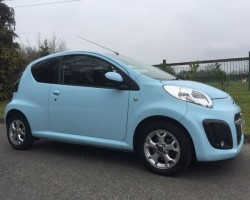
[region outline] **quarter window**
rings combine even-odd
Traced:
[[[48,59],[37,63],[33,65],[31,70],[32,74],[36,81],[44,83],[51,83],[55,84],[58,83],[59,74],[60,60],[57,58],[51,58],[53,59]]]

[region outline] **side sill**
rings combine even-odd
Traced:
[[[109,139],[97,138],[86,136],[70,134],[61,133],[55,132],[43,131],[41,132],[33,132],[32,134],[34,137],[51,140],[56,141],[69,143],[86,145],[93,146],[108,148],[110,149],[123,150],[122,145],[122,141],[114,140]]]

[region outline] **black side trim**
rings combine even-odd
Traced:
[[[23,73],[22,71],[19,75],[17,80],[14,84],[14,91],[12,92],[18,92],[19,84]]]

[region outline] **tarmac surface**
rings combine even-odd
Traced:
[[[187,171],[176,177],[169,177],[159,176],[147,171],[136,154],[76,145],[41,140],[37,141],[31,149],[26,151],[21,151],[13,150],[8,143],[6,136],[6,131],[4,125],[0,123],[0,200],[31,199],[104,199],[177,199],[245,199],[250,199],[250,144],[245,144],[243,150],[236,158],[226,161],[206,163],[200,163],[194,162]]]

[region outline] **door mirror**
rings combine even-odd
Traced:
[[[105,77],[109,80],[114,81],[120,83],[124,82],[123,81],[123,79],[121,75],[115,72],[107,72],[105,75]]]

